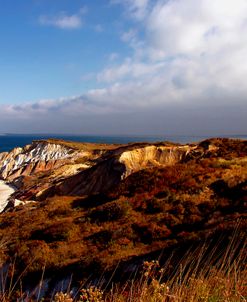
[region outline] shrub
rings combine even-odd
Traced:
[[[171,231],[165,226],[167,225],[160,226],[154,223],[142,224],[136,224],[138,223],[134,224],[133,223],[132,227],[137,236],[136,238],[138,241],[138,237],[140,241],[145,244],[149,244],[153,242],[154,241],[166,238],[171,234]]]
[[[112,239],[113,232],[109,230],[103,230],[101,231],[96,233],[88,237],[88,241],[89,240],[94,244],[102,246],[108,246],[108,245]]]
[[[122,218],[127,214],[130,209],[128,202],[125,202],[121,201],[119,202],[110,202],[104,205],[100,206],[93,210],[89,213],[89,218],[90,218],[92,222],[99,222],[114,221],[118,220]]]
[[[29,272],[38,271],[42,270],[44,266],[49,265],[52,263],[51,251],[48,246],[44,241],[40,241],[36,240],[34,241],[30,241],[25,244],[19,248],[18,253],[18,258],[17,265],[21,268],[25,269],[28,267]]]
[[[68,223],[58,223],[47,227],[47,228],[39,230],[34,231],[32,235],[31,234],[31,239],[38,240],[42,240],[48,243],[51,243],[57,241],[64,241],[68,239],[71,228],[71,225]]]
[[[154,214],[159,213],[164,211],[165,207],[164,208],[165,204],[165,200],[161,199],[152,198],[152,199],[146,201],[146,213],[150,214]]]

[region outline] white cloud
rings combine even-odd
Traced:
[[[143,19],[146,15],[148,6],[149,0],[126,0],[127,5],[128,9],[133,16],[138,20],[139,20]]]
[[[81,96],[56,100],[43,101],[17,106],[8,106],[1,108],[0,119],[10,116],[18,120],[20,116],[32,119],[36,116],[46,118],[53,115],[60,116],[65,120],[84,120],[87,116],[94,117],[97,125],[98,116],[106,116],[105,124],[109,122],[121,113],[126,113],[128,121],[128,115],[146,110],[147,114],[152,111],[152,115],[149,124],[145,126],[145,122],[140,117],[135,119],[136,124],[144,125],[143,129],[147,129],[160,118],[162,112],[165,119],[159,122],[164,126],[165,120],[169,121],[177,132],[192,128],[193,120],[203,124],[204,129],[225,129],[224,132],[243,131],[247,128],[247,87],[246,83],[247,73],[246,55],[247,51],[247,40],[245,36],[247,29],[247,0],[160,0],[146,1],[114,0],[114,2],[123,3],[129,17],[134,19],[134,23],[139,22],[138,28],[142,30],[141,34],[133,26],[119,37],[130,47],[134,54],[114,63],[116,57],[114,53],[110,57],[109,65],[96,76],[102,87],[104,82],[105,88],[91,90]],[[177,124],[174,112],[181,112]],[[187,121],[183,116],[184,111],[187,115]],[[198,124],[194,128],[200,128]],[[169,127],[168,121],[165,125]]]
[[[112,0],[111,3],[116,4],[123,4],[125,7],[129,15],[134,18],[138,21],[142,20],[146,15],[148,10],[149,0]]]
[[[41,15],[39,18],[39,22],[41,25],[48,26],[53,26],[62,29],[77,29],[81,27],[83,23],[82,20],[82,16],[87,13],[88,10],[87,7],[82,7],[79,11],[78,13],[70,15],[64,12],[61,12],[56,15]]]
[[[126,42],[130,42],[136,39],[137,33],[138,32],[134,29],[131,29],[127,31],[122,34],[121,37],[122,41]]]
[[[160,70],[164,67],[164,63],[148,64],[149,63],[140,62],[136,61],[138,62],[133,61],[129,58],[128,58],[120,65],[113,66],[107,68],[98,74],[97,78],[99,82],[108,82],[110,83],[121,80],[127,80],[131,78],[140,79],[141,79],[146,76],[152,76],[159,73]]]
[[[39,20],[40,22],[40,24],[44,25],[57,27],[63,29],[73,29],[80,28],[82,25],[81,17],[77,15],[70,15],[70,16],[63,14],[65,13],[58,14],[60,15],[49,17],[51,16],[41,16]]]
[[[173,0],[168,2],[160,1],[154,5],[149,15],[145,21],[146,31],[148,37],[148,41],[154,51],[163,53],[163,57],[184,54],[195,54],[199,55],[203,52],[213,52],[218,50],[222,51],[226,47],[235,43],[241,42],[242,38],[241,32],[245,32],[246,26],[247,1],[243,0],[219,0],[215,1],[207,0],[189,0],[185,1],[179,0]]]
[[[224,89],[219,85],[215,85],[215,78],[209,84],[207,78],[198,77],[196,80],[194,74],[200,74],[200,70],[195,62],[188,62],[176,61],[167,73],[158,73],[154,76],[146,79],[124,82],[116,82],[108,87],[100,89],[94,89],[83,95],[75,97],[68,97],[60,99],[46,100],[19,105],[1,106],[0,115],[0,128],[6,132],[27,131],[71,133],[114,134],[138,133],[143,134],[165,134],[170,133],[190,135],[195,134],[208,134],[212,135],[244,133],[247,128],[246,116],[247,112],[245,94],[246,96],[246,87],[237,90],[233,87],[223,84]]]
[[[124,0],[124,5],[129,4],[130,7],[149,8],[139,22],[143,30],[142,38],[138,37],[138,33],[135,29],[131,28],[122,35],[121,39],[133,49],[133,57],[126,59],[118,65],[108,67],[98,74],[98,80],[112,82],[122,80],[137,81],[142,82],[147,78],[160,77],[172,85],[163,85],[163,95],[170,95],[170,90],[177,89],[178,94],[183,87],[185,103],[189,97],[197,96],[199,102],[212,96],[214,91],[222,91],[222,104],[224,104],[224,95],[231,90],[231,94],[247,96],[245,81],[247,74],[247,66],[244,62],[247,51],[247,40],[243,37],[247,29],[247,0],[219,0],[215,1],[207,0],[176,0],[134,1],[131,6],[128,0]],[[128,17],[136,19],[130,12]],[[132,8],[126,8],[129,13]],[[195,92],[193,96],[192,88]]]

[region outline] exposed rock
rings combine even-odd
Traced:
[[[139,261],[155,259],[154,255],[170,260],[170,256],[178,248],[183,252],[174,258],[174,266],[181,259],[185,259],[191,250],[199,251],[197,246],[201,243],[205,252],[205,239],[214,250],[211,243],[216,242],[221,255],[225,239],[232,243],[239,242],[243,247],[246,236],[247,174],[247,141],[242,141],[214,139],[191,145],[178,145],[170,143],[134,144],[119,146],[87,146],[82,144],[76,148],[72,148],[71,157],[37,161],[34,174],[30,168],[20,170],[22,174],[12,180],[18,188],[9,204],[10,208],[0,215],[0,236],[7,244],[1,258],[4,263],[12,262],[13,256],[16,264],[18,279],[21,272],[27,272],[27,279],[21,282],[29,287],[35,276],[38,283],[45,265],[47,278],[52,278],[52,284],[64,276],[73,276],[75,281],[88,280],[89,274],[99,276],[104,272],[111,272],[120,265],[122,269],[117,275],[122,277],[122,271],[128,262],[135,272],[137,268],[132,265]],[[15,207],[14,198],[23,201],[36,199],[36,203]],[[57,144],[66,147],[66,142]],[[211,250],[207,254],[212,258]],[[236,247],[233,254],[240,248]],[[55,167],[54,162],[60,164]],[[45,169],[50,165],[50,170]]]
[[[140,143],[125,145],[109,145],[76,143],[53,140],[43,141],[36,141],[29,145],[23,148],[16,148],[10,152],[0,154],[0,177],[12,182],[18,190],[14,193],[13,198],[23,201],[30,200],[42,200],[55,195],[76,195],[81,196],[100,192],[104,192],[117,185],[125,178],[134,173],[144,169],[170,166],[180,162],[187,162],[194,159],[207,158],[217,156],[229,156],[233,152],[246,155],[246,141],[241,141],[218,139],[210,139],[197,144],[183,145],[162,142],[160,143]]]
[[[119,162],[125,165],[126,172],[124,173],[123,177],[126,177],[132,173],[144,169],[151,167],[172,165],[182,160],[190,151],[193,147],[185,145],[186,146],[148,146],[143,148],[139,148],[132,150],[123,152],[119,158]]]
[[[184,159],[189,152],[195,148],[195,146],[172,146],[151,145],[147,146],[144,146],[140,148],[133,148],[133,146],[126,146],[120,150],[117,148],[115,155],[114,153],[103,161],[90,168],[83,171],[70,177],[66,178],[53,186],[48,188],[36,196],[40,199],[44,199],[49,196],[58,195],[86,195],[94,193],[103,192],[118,184],[123,179],[131,174],[140,170],[155,167],[163,167],[172,165]]]
[[[15,191],[11,186],[7,185],[4,181],[0,181],[0,213],[5,209],[8,204],[9,200],[9,198]]]
[[[54,167],[59,165],[58,160],[72,158],[74,150],[68,148],[64,146],[42,142],[34,142],[33,144],[25,146],[24,148],[14,148],[11,152],[7,153],[0,153],[0,176],[5,179],[11,177],[12,179],[21,175],[29,175],[39,171],[50,170]]]

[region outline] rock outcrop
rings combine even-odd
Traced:
[[[216,139],[212,139],[196,144],[191,144],[183,145],[168,143],[140,143],[124,145],[85,144],[52,140],[44,141],[36,141],[29,145],[23,148],[16,148],[10,152],[0,154],[0,178],[11,182],[18,189],[12,197],[21,201],[34,200],[42,200],[55,195],[79,196],[88,195],[95,193],[105,192],[117,185],[124,179],[130,175],[143,169],[171,166],[177,163],[186,162],[196,159],[215,156],[225,156],[234,150],[245,155],[246,143],[236,143],[230,140]]]
[[[125,172],[122,178],[128,176],[134,172],[151,167],[160,167],[174,164],[184,159],[189,152],[194,148],[188,145],[182,146],[152,146],[148,146],[141,148],[136,148],[138,149],[124,151],[121,155],[119,159],[120,163],[124,164],[125,168]]]
[[[195,146],[191,146],[187,145],[183,146],[168,146],[160,144],[155,145],[147,145],[141,146],[135,145],[131,145],[116,149],[112,154],[112,152],[101,161],[95,165],[61,181],[41,192],[36,196],[40,199],[44,199],[49,196],[58,195],[89,195],[94,193],[105,192],[109,190],[110,188],[119,184],[121,180],[127,177],[131,174],[140,170],[156,167],[163,167],[172,165],[185,159],[187,155],[190,151],[195,149]]]
[[[35,198],[36,194],[50,186],[53,180],[55,180],[73,175],[82,169],[88,168],[87,161],[92,154],[86,150],[80,150],[66,146],[65,144],[46,141],[34,141],[33,143],[22,148],[16,148],[9,152],[0,153],[0,179],[10,182],[12,186],[10,188],[6,183],[2,182],[2,187],[5,193],[1,192],[1,204],[2,202],[1,211],[10,204],[15,206]],[[81,158],[81,162],[75,162]]]
[[[12,202],[7,210],[0,215],[0,233],[1,243],[5,244],[0,253],[2,263],[15,263],[16,279],[21,281],[21,291],[25,286],[29,290],[35,276],[38,285],[44,268],[46,278],[51,280],[52,291],[57,280],[66,277],[71,282],[71,275],[77,286],[81,280],[88,280],[91,275],[99,280],[105,271],[109,277],[115,275],[122,279],[125,268],[131,267],[131,275],[137,271],[136,260],[141,265],[144,261],[163,256],[165,260],[169,259],[169,270],[173,275],[173,269],[170,265],[171,256],[178,247],[181,252],[174,259],[175,268],[180,258],[185,260],[191,250],[195,250],[201,260],[201,254],[197,247],[201,243],[205,252],[205,242],[209,243],[210,249],[208,253],[211,260],[211,247],[215,252],[214,241],[219,249],[214,255],[222,254],[225,238],[234,248],[233,254],[241,249],[233,243],[238,242],[245,247],[247,225],[246,221],[247,191],[247,141],[224,139],[210,139],[197,144],[182,145],[162,142],[153,144],[143,143],[115,146],[117,145],[79,144],[70,142],[50,141],[43,142],[42,151],[38,151],[37,143],[18,151],[2,155],[0,166],[7,170],[5,163],[6,158],[15,170],[6,174],[9,181],[11,177],[18,188],[11,198],[22,201],[34,200],[37,202],[18,206],[19,202]],[[24,270],[26,279],[18,279]],[[34,163],[37,168],[28,169]],[[8,195],[12,192],[5,186]],[[123,268],[116,274],[116,269]]]
[[[55,167],[59,166],[59,161],[62,160],[72,158],[74,155],[75,151],[64,146],[39,141],[29,145],[28,145],[23,148],[14,148],[11,152],[7,153],[0,153],[0,175],[3,179],[12,178],[12,179],[21,175],[29,175],[33,173],[46,170],[50,170]]]
[[[93,145],[81,144],[76,146],[60,141],[36,141],[22,148],[16,148],[8,153],[0,153],[0,178],[11,182],[18,189],[13,196],[17,199],[24,201],[32,199],[43,199],[49,196],[56,195],[82,195],[105,191],[117,184],[124,178],[137,171],[152,167],[159,167],[173,164],[183,159],[194,147],[190,146],[169,145],[164,143],[156,144],[149,144],[145,143],[125,145]]]
[[[9,201],[9,197],[16,191],[13,188],[6,184],[2,181],[0,181],[0,214],[7,206]]]

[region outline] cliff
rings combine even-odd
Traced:
[[[44,265],[46,269],[45,276],[51,282],[72,276],[76,280],[86,279],[91,275],[98,277],[104,272],[113,270],[118,265],[124,271],[128,269],[136,271],[136,263],[140,264],[145,259],[153,259],[162,255],[167,259],[174,250],[179,250],[179,257],[183,257],[186,249],[207,239],[216,242],[220,238],[220,254],[225,242],[238,225],[238,241],[241,245],[246,236],[247,178],[247,141],[224,139],[211,139],[195,144],[180,145],[165,142],[149,144],[143,143],[124,145],[111,145],[83,144],[51,140],[43,142],[36,142],[22,149],[16,149],[8,153],[1,154],[0,167],[3,175],[17,187],[12,197],[24,201],[33,200],[37,202],[10,207],[0,214],[0,237],[5,244],[0,251],[0,259],[3,263],[10,262],[14,259],[17,277],[25,270],[27,288],[34,279],[39,283]]]
[[[34,142],[34,143],[23,148],[14,148],[11,152],[7,153],[0,153],[0,176],[4,179],[12,179],[21,175],[29,175],[41,171],[50,170],[55,167],[59,166],[59,161],[62,160],[72,158],[74,154],[74,150],[68,148],[60,145],[52,144],[44,142]]]
[[[181,161],[186,158],[187,154],[195,148],[188,145],[183,146],[148,146],[141,148],[137,148],[129,151],[129,150],[125,151],[120,155],[119,162],[125,166],[125,172],[122,176],[122,178],[129,176],[131,174],[140,170],[155,167],[160,167],[174,164]]]
[[[37,141],[23,148],[17,148],[8,153],[4,153],[0,154],[0,178],[10,181],[18,188],[15,197],[22,200],[33,199],[43,199],[54,194],[65,195],[82,195],[107,190],[112,186],[117,184],[124,178],[134,172],[147,168],[171,165],[183,159],[190,150],[191,146],[173,146],[142,144],[137,144],[120,146],[116,145],[71,144],[60,141]]]
[[[14,189],[6,184],[2,181],[0,179],[0,214],[7,206],[9,201],[9,197],[16,191]]]
[[[96,152],[89,152],[87,144],[85,144],[85,148],[75,148],[73,143],[65,142],[54,140],[47,141],[35,141],[30,145],[28,145],[23,148],[16,148],[9,152],[0,153],[0,178],[11,184],[11,187],[2,182],[2,191],[4,190],[1,195],[1,203],[0,212],[7,206],[22,204],[17,198],[18,195],[22,201],[28,201],[35,198],[36,195],[45,188],[49,187],[52,181],[67,177],[75,174],[79,171],[88,167],[87,162],[97,157],[100,153],[100,151]]]
[[[17,148],[10,152],[0,154],[0,177],[11,182],[18,189],[14,195],[15,198],[22,200],[42,200],[55,195],[62,195],[81,196],[95,193],[106,192],[111,188],[116,186],[124,179],[130,175],[144,169],[149,169],[155,167],[164,167],[204,157],[223,156],[230,152],[227,148],[232,148],[234,142],[213,139],[198,144],[182,145],[162,142],[154,144],[142,143],[123,145],[88,144],[68,142],[54,140],[42,141],[38,141],[23,148]]]

